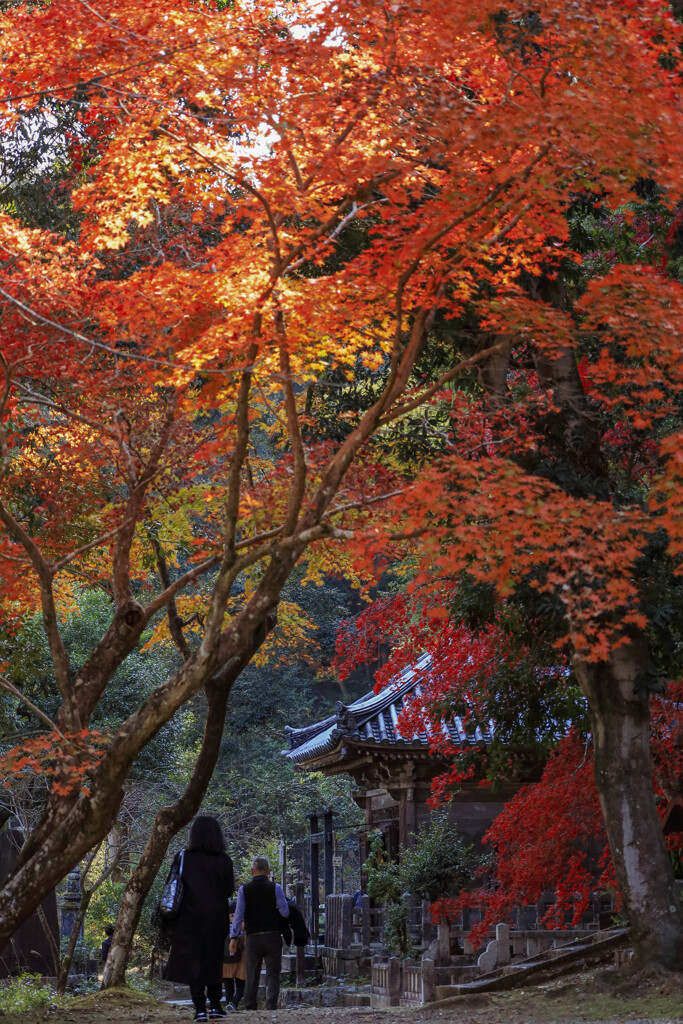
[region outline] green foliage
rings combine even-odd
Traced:
[[[401,865],[389,861],[385,852],[381,832],[370,837],[370,853],[363,867],[367,880],[367,893],[383,910],[383,937],[387,949],[403,956],[413,955],[414,948],[408,929],[411,905],[415,899],[434,901],[440,898],[454,895],[464,887],[470,878],[477,859],[472,848],[466,843],[456,827],[441,813],[419,830],[414,847],[401,851]]]
[[[384,909],[383,920],[383,936],[384,944],[390,952],[397,953],[403,957],[410,956],[416,951],[408,930],[411,900],[409,893],[404,893],[397,902],[386,905]]]
[[[0,661],[8,663],[4,673],[10,681],[54,720],[62,700],[55,682],[49,650],[40,613],[25,622],[15,636],[0,636]],[[133,651],[115,674],[92,720],[92,728],[106,732],[116,729],[132,708],[139,706],[146,695],[162,682],[179,662],[179,656],[169,648],[159,648],[152,651]],[[107,596],[99,591],[77,593],[78,606],[65,619],[61,634],[75,672],[84,663],[111,621],[112,605]],[[141,752],[131,775],[132,780],[143,777],[151,769],[158,775],[172,773],[179,750],[184,746],[183,734],[188,727],[192,730],[194,718],[191,704],[173,718]],[[18,736],[42,727],[24,705],[9,697],[0,699],[0,743],[16,744]]]
[[[415,845],[403,852],[399,873],[401,889],[408,891],[414,897],[432,902],[443,897],[453,896],[463,888],[471,878],[476,859],[473,848],[465,842],[457,828],[449,822],[445,815],[437,815],[425,826],[419,830]]]
[[[376,833],[370,837],[370,851],[364,865],[363,870],[367,877],[367,893],[376,903],[384,905],[397,902],[401,896],[401,890],[398,865],[389,861],[383,846],[383,838],[381,833]]]
[[[370,839],[370,852],[362,869],[367,877],[367,893],[383,910],[383,941],[389,951],[398,953],[402,956],[408,956],[414,951],[408,930],[411,901],[411,893],[402,892],[402,879],[400,870],[398,865],[389,861],[385,852],[381,833],[376,833]]]
[[[93,894],[86,916],[84,931],[86,943],[91,949],[98,951],[105,938],[104,928],[108,924],[114,924],[117,918],[120,903],[125,887],[125,881],[115,881],[109,876]]]
[[[44,983],[40,975],[36,974],[23,974],[17,977],[10,978],[0,984],[0,1015],[32,1012],[46,1008],[53,1001],[53,992],[50,986]]]

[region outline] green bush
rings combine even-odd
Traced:
[[[410,893],[404,893],[396,902],[385,905],[383,913],[383,938],[384,944],[389,952],[396,953],[403,957],[414,955],[416,949],[408,931],[408,927],[411,905]]]
[[[420,829],[414,847],[401,851],[401,866],[389,861],[385,852],[381,832],[370,837],[370,853],[362,869],[367,877],[367,892],[376,904],[383,906],[383,941],[388,950],[404,956],[411,955],[414,951],[408,931],[411,898],[433,901],[440,898],[455,895],[465,886],[471,877],[476,860],[472,847],[466,843],[457,828],[450,823],[444,815],[438,815],[426,826]]]
[[[53,991],[50,986],[44,983],[40,975],[34,974],[23,974],[0,983],[0,1014],[4,1014],[28,1012],[44,1008],[53,1000]]]
[[[383,838],[381,833],[376,833],[369,837],[370,851],[362,870],[367,875],[367,894],[379,905],[396,902],[401,897],[401,891],[398,866],[388,860],[383,844]]]
[[[411,893],[413,897],[432,902],[440,898],[456,895],[471,879],[476,860],[472,847],[466,843],[458,829],[448,821],[444,814],[434,817],[430,823],[419,830],[414,847],[402,851],[399,875],[400,889]]]

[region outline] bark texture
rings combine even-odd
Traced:
[[[595,753],[595,778],[618,883],[638,956],[644,963],[670,970],[680,969],[683,960],[683,914],[672,867],[663,841],[653,793],[650,753],[649,702],[646,694],[641,695],[636,689],[638,677],[650,664],[644,639],[638,637],[613,651],[610,661],[596,664],[576,663],[575,667],[582,690],[589,703]]]

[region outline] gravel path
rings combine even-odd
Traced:
[[[302,1006],[274,1011],[239,1012],[228,1015],[228,1024],[594,1024],[678,1024],[683,1021],[683,976],[644,982],[633,975],[604,971],[580,974],[520,991],[487,995],[479,994],[456,998],[427,1007],[374,1010],[367,1008]],[[110,991],[70,1000],[61,1006],[51,1006],[30,1012],[2,1015],[1,1024],[191,1024],[194,1008],[178,993],[164,992],[167,1003],[147,994],[128,989]]]

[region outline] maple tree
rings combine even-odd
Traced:
[[[492,381],[506,364],[514,337],[543,353],[560,407],[574,386],[573,319],[523,282],[547,277],[567,253],[566,207],[578,190],[620,195],[654,167],[671,204],[678,197],[681,115],[674,61],[680,34],[664,2],[538,2],[533,10],[481,0],[466,7],[441,0],[371,4],[364,1],[148,5],[135,0],[62,0],[51,5],[16,4],[2,11],[2,132],[17,141],[28,124],[68,113],[63,139],[68,165],[60,183],[60,202],[69,205],[68,229],[31,224],[18,206],[0,215],[2,336],[0,423],[3,614],[7,628],[40,607],[62,703],[52,733],[84,734],[114,672],[166,611],[169,631],[184,628],[179,605],[201,624],[201,638],[185,661],[119,725],[78,793],[56,777],[42,818],[0,894],[0,947],[48,890],[104,835],[114,817],[131,762],[147,742],[198,689],[215,687],[222,705],[237,674],[255,652],[294,566],[303,558],[315,575],[358,549],[358,579],[371,575],[385,547],[425,527],[424,498],[429,497],[429,572],[454,574],[452,523],[460,523],[460,543],[487,538],[481,564],[500,583],[548,562],[544,585],[561,584],[568,546],[574,573],[605,581],[628,624],[641,629],[627,572],[648,529],[646,519],[594,500],[588,513],[603,533],[588,544],[582,500],[501,461],[486,467],[456,456],[434,462],[396,510],[388,496],[405,487],[404,473],[384,458],[388,439],[412,411],[442,398],[450,382],[478,368]],[[584,302],[587,331],[609,323],[630,362],[628,419],[653,397],[635,361],[646,360],[664,381],[676,372],[675,322],[681,295],[644,272],[613,272]],[[74,582],[107,589],[113,600],[112,621],[81,665],[71,665],[60,632],[60,606]],[[612,683],[593,677],[620,652],[590,615],[604,609],[604,599],[569,588],[584,688],[607,694]],[[339,438],[318,435],[311,420],[316,393],[336,375],[365,380],[367,400]],[[467,340],[454,334],[428,379],[416,370],[433,330],[466,314],[476,326]],[[672,432],[658,494],[663,525],[678,524],[676,440]],[[680,946],[681,916],[671,915],[670,949]],[[501,553],[489,539],[495,534],[512,539]],[[595,384],[612,384],[606,362]],[[358,231],[358,245],[342,247],[350,230]],[[566,429],[584,423],[579,409]]]
[[[459,897],[436,900],[432,908],[436,917],[458,915],[465,906],[483,910],[480,922],[474,925],[469,940],[480,946],[497,922],[508,919],[516,908],[538,903],[549,890],[554,896],[541,922],[545,927],[563,929],[577,925],[599,892],[616,891],[616,910],[620,910],[620,898],[595,782],[591,740],[572,727],[551,755],[538,782],[523,788],[511,799],[483,838],[496,851],[494,881],[460,893]],[[652,720],[653,786],[660,818],[664,816],[668,801],[681,794],[683,786],[683,745],[680,738],[683,722],[682,685],[671,685],[663,696],[653,699]],[[683,836],[674,833],[667,836],[667,847],[678,861],[683,850]]]

